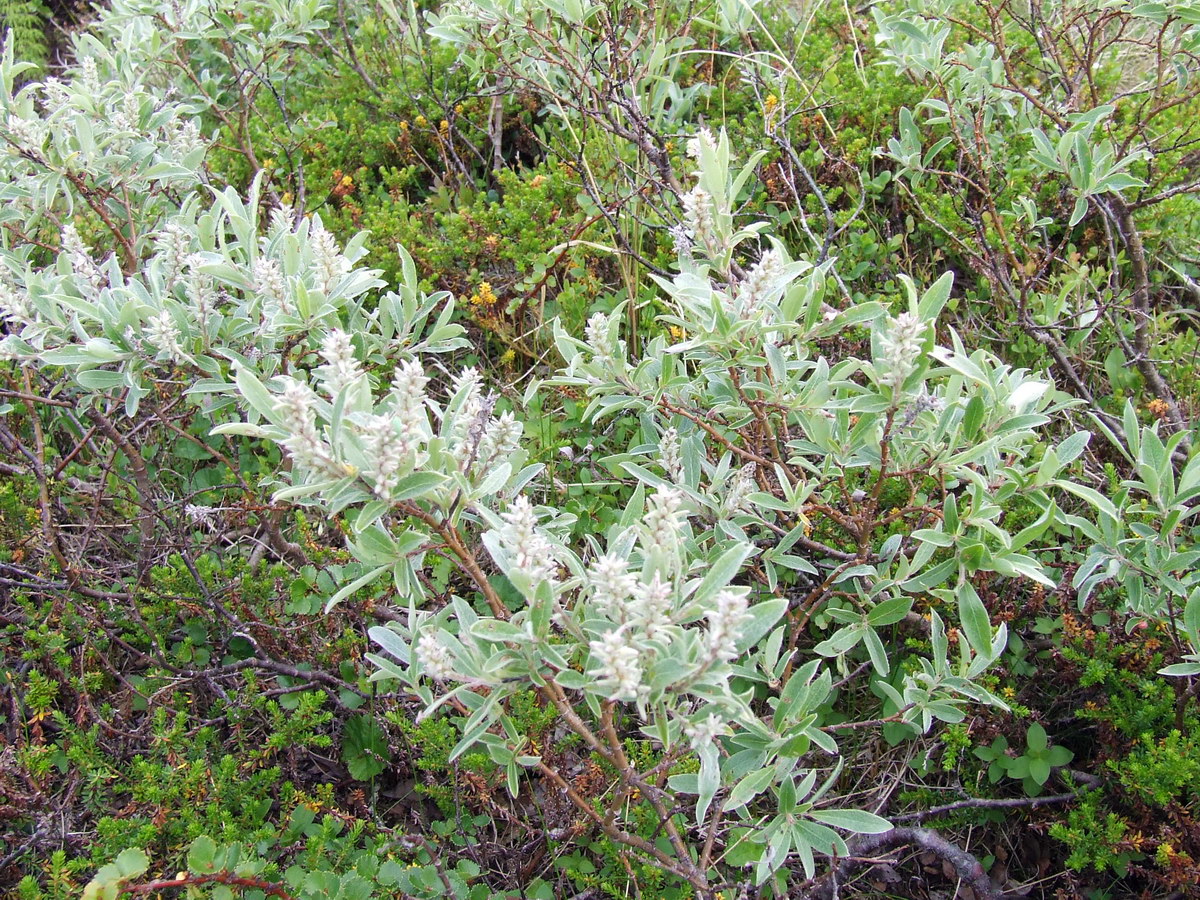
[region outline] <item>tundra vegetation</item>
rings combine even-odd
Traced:
[[[1200,2],[1190,0],[117,0],[81,15],[38,0],[3,0],[0,118],[0,882],[18,898],[470,898],[1200,897],[1200,453],[1200,203]]]

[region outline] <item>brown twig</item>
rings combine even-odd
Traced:
[[[842,861],[822,879],[822,883],[797,897],[803,900],[834,900],[838,895],[838,886],[858,867],[865,861],[860,858],[880,851],[911,844],[935,855],[951,865],[960,879],[971,888],[977,900],[1000,900],[1000,894],[988,877],[977,857],[962,848],[951,843],[929,828],[900,827],[877,835],[864,835],[850,842],[851,858]]]

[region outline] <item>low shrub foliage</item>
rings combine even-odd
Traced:
[[[168,895],[227,897],[830,897],[885,889],[911,896],[951,877],[982,898],[1017,889],[1066,896],[1197,895],[1196,697],[1200,673],[1194,330],[1199,15],[1191,2],[879,3],[867,12],[823,4],[470,0],[437,4],[113,0],[47,70],[42,46],[13,31],[0,58],[0,446],[0,644],[7,658],[0,755],[0,871],[24,898]]]

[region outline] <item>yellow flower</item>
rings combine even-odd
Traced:
[[[423,115],[418,115],[414,121],[417,127],[422,128],[426,127],[428,123],[426,119]]]
[[[469,298],[469,303],[473,306],[477,307],[486,306],[492,306],[498,302],[497,296],[495,295],[489,282],[482,282],[479,287],[476,293]]]
[[[1146,408],[1149,412],[1153,414],[1156,418],[1163,419],[1169,411],[1169,404],[1161,398],[1154,398],[1147,403]]]

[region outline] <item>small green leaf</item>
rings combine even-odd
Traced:
[[[928,288],[921,298],[918,306],[917,313],[923,322],[929,322],[937,318],[949,299],[953,283],[953,272],[947,271],[933,285]]]
[[[423,472],[413,473],[400,479],[390,493],[389,498],[393,503],[425,496],[447,479],[444,475],[434,472]]]
[[[913,602],[912,598],[902,596],[889,599],[877,604],[868,615],[868,622],[875,627],[881,627],[894,624],[905,618],[911,609]]]
[[[122,879],[127,880],[143,874],[149,868],[150,860],[148,856],[143,850],[136,848],[126,848],[116,858],[114,863]]]
[[[965,580],[958,589],[959,618],[970,647],[979,655],[986,656],[990,654],[992,633],[990,618],[986,608],[973,586]]]
[[[583,674],[574,670],[568,669],[556,673],[554,677],[554,681],[561,686],[569,690],[579,690],[583,688],[592,681]]]
[[[390,759],[386,735],[373,718],[365,715],[357,715],[347,721],[343,732],[342,754],[348,770],[353,778],[362,781],[369,780],[382,773]]]
[[[747,620],[744,624],[737,645],[739,651],[743,652],[753,646],[767,634],[787,611],[789,600],[785,597],[755,603],[749,607]]]
[[[1059,767],[1067,765],[1074,757],[1073,752],[1066,748],[1060,745],[1055,745],[1049,749],[1048,759],[1052,767]]]
[[[967,404],[963,417],[963,436],[968,442],[976,440],[983,421],[985,409],[983,400],[981,396],[975,394]]]
[[[189,849],[187,859],[188,870],[195,874],[208,874],[215,870],[214,858],[217,848],[212,838],[206,835],[202,835],[194,840]]]
[[[1041,724],[1035,722],[1028,728],[1026,740],[1029,750],[1037,752],[1041,752],[1046,750],[1048,744],[1046,731]]]
[[[710,599],[727,586],[737,574],[746,558],[754,552],[754,547],[746,543],[736,543],[724,552],[709,568],[708,572],[696,590],[692,598],[694,602],[702,603]]]
[[[1200,674],[1200,663],[1181,663],[1168,666],[1158,670],[1158,674],[1170,677],[1182,677],[1196,675]]]
[[[1040,786],[1044,785],[1049,778],[1051,770],[1051,765],[1048,759],[1039,757],[1030,759],[1029,764],[1029,777]]]
[[[893,826],[889,821],[871,813],[860,810],[821,810],[809,812],[811,818],[828,825],[858,834],[880,834],[891,830]]]
[[[736,786],[731,790],[725,804],[725,809],[731,811],[740,807],[765,790],[774,780],[775,772],[773,767],[766,767],[750,773],[740,780]]]

